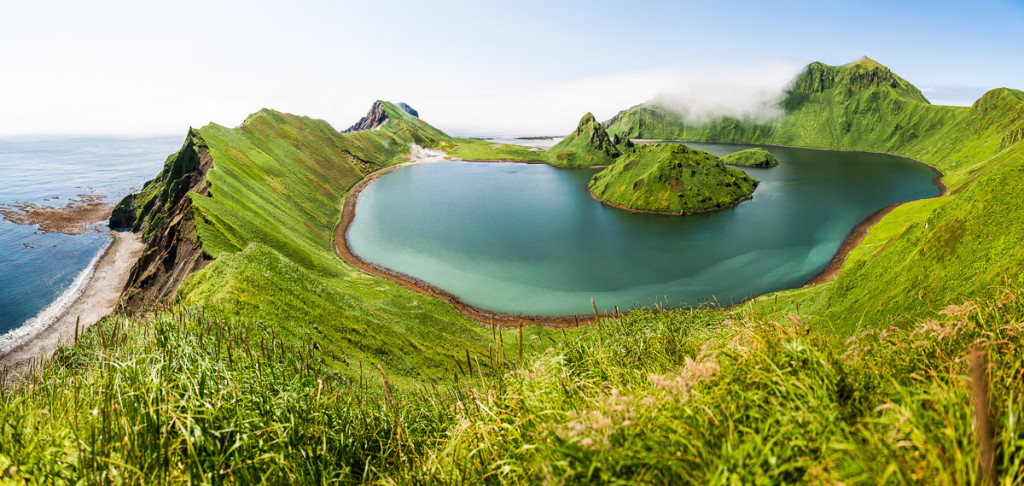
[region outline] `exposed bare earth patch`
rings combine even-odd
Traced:
[[[58,233],[70,235],[76,235],[83,234],[88,231],[91,224],[109,219],[113,205],[102,201],[106,196],[81,194],[63,207],[40,206],[33,203],[15,202],[0,205],[0,215],[6,220],[16,224],[38,226],[39,230],[45,233]]]

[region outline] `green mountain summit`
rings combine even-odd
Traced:
[[[553,164],[572,167],[578,167],[600,165],[606,165],[619,156],[620,152],[602,125],[588,112],[583,116],[574,132],[554,146],[548,150]]]

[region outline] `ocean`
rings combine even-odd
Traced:
[[[88,195],[106,195],[105,202],[115,204],[124,196],[141,188],[144,182],[156,176],[168,155],[179,149],[184,139],[184,135],[140,138],[60,138],[0,139],[0,205],[18,202],[32,203],[42,206],[64,207],[72,198]],[[105,222],[94,225],[83,235],[67,235],[42,232],[36,227],[0,220],[0,354],[4,353],[33,330],[47,326],[82,290],[100,256],[112,240]]]

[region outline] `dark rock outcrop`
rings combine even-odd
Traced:
[[[357,123],[346,129],[343,133],[359,132],[377,129],[386,123],[388,118],[381,101],[375,101],[366,116],[362,117]]]
[[[130,311],[141,311],[159,303],[171,303],[176,292],[188,275],[206,266],[212,260],[203,253],[199,245],[190,192],[203,196],[209,196],[207,174],[213,162],[205,143],[195,131],[190,130],[183,147],[168,160],[162,173],[147,184],[141,193],[128,196],[117,205],[118,209],[111,218],[112,227],[129,227],[142,232],[146,247],[141,258],[134,265],[121,297],[121,308]],[[144,208],[135,207],[149,189]]]

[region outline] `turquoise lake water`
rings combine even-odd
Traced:
[[[559,169],[540,164],[445,162],[406,166],[382,177],[362,192],[348,237],[353,250],[363,258],[430,282],[477,306],[494,311],[542,315],[591,314],[591,297],[603,309],[649,306],[659,302],[673,306],[698,304],[706,299],[726,304],[754,295],[799,286],[825,268],[849,231],[864,217],[891,203],[938,196],[933,169],[896,156],[766,147],[781,162],[779,167],[743,169],[760,182],[753,199],[725,211],[685,217],[635,214],[602,205],[587,194],[586,182],[597,171]],[[722,155],[752,146],[695,143],[687,145]]]

